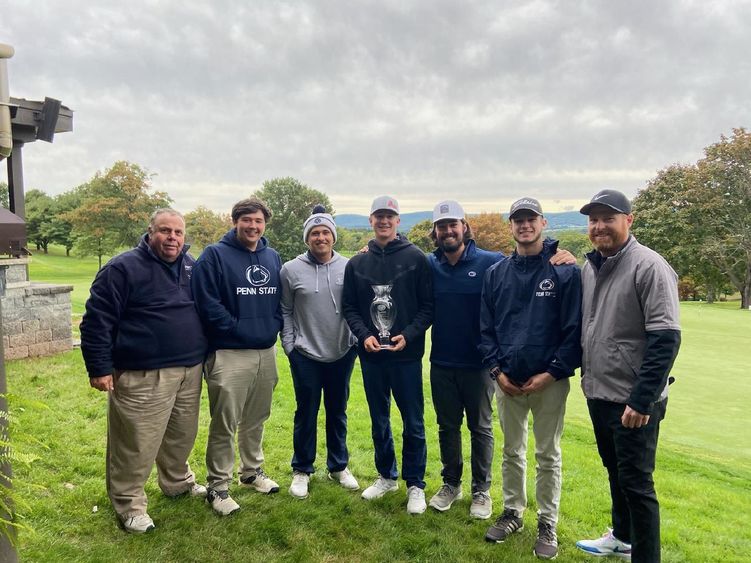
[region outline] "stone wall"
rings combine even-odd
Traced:
[[[0,259],[0,266],[5,272],[5,289],[2,299],[2,313],[3,343],[6,360],[53,354],[72,348],[71,316],[71,303],[70,296],[74,286],[36,283],[30,283],[27,279],[27,266],[29,258],[20,259]]]

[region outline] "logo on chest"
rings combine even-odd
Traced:
[[[536,297],[556,297],[556,291],[554,291],[555,286],[555,282],[551,279],[545,279],[538,284],[539,291],[534,292]]]

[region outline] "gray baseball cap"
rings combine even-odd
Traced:
[[[511,206],[509,214],[509,219],[513,219],[514,215],[521,211],[529,211],[539,216],[544,215],[539,201],[533,198],[525,197],[514,202]]]
[[[623,193],[616,190],[608,189],[604,189],[595,194],[589,203],[585,205],[580,209],[580,214],[589,215],[593,207],[600,205],[608,207],[619,213],[627,214],[631,214],[631,204],[628,198]]]
[[[370,213],[371,215],[379,211],[390,211],[398,215],[400,214],[398,201],[393,197],[386,195],[381,196],[373,200],[371,207]]]

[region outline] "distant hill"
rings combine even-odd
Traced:
[[[585,230],[587,226],[587,217],[581,214],[577,211],[571,211],[567,212],[551,213],[545,215],[548,221],[548,230]],[[337,226],[352,229],[370,229],[368,216],[353,214],[342,214],[335,217]],[[426,219],[432,219],[432,211],[421,211],[419,212],[405,213],[401,215],[400,231],[406,233],[417,223]]]

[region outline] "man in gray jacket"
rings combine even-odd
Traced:
[[[292,496],[303,499],[308,496],[310,474],[314,473],[317,436],[317,418],[323,392],[326,413],[327,466],[330,478],[338,482],[346,489],[359,490],[359,484],[348,468],[347,429],[346,407],[349,395],[349,384],[356,353],[356,340],[343,317],[341,307],[344,272],[347,259],[332,249],[336,239],[336,227],[332,216],[321,206],[316,206],[312,214],[303,225],[303,239],[310,250],[284,264],[281,271],[283,328],[282,343],[290,363],[297,405],[294,421],[292,469],[293,479],[289,491]]]
[[[679,310],[676,273],[660,255],[637,242],[630,232],[632,222],[631,205],[625,195],[614,190],[601,190],[580,212],[589,216],[589,237],[595,248],[588,256],[582,272],[583,302],[582,345],[583,349],[582,382],[600,456],[609,476],[612,505],[612,528],[601,538],[576,542],[578,548],[595,556],[616,555],[638,562],[658,562],[660,558],[660,528],[659,505],[654,488],[653,475],[660,422],[665,416],[670,371],[680,346]]]

